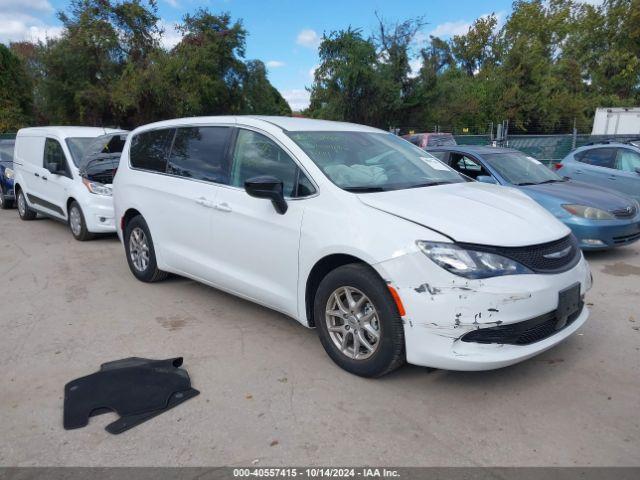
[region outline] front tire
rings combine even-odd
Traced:
[[[138,215],[129,221],[126,225],[124,233],[124,242],[126,255],[129,267],[134,276],[141,281],[149,283],[160,281],[168,277],[168,273],[158,269],[153,242],[148,226],[142,216]]]
[[[72,201],[69,207],[68,214],[68,223],[72,234],[75,239],[79,241],[84,241],[91,240],[95,236],[87,230],[85,218],[81,208],[76,201]]]
[[[11,200],[7,199],[5,195],[4,190],[0,184],[0,209],[4,210],[9,209],[13,207],[13,200]]]
[[[17,194],[17,204],[19,216],[22,220],[27,221],[33,220],[37,217],[37,212],[29,207],[25,196],[22,189],[18,189]]]
[[[405,361],[403,324],[395,303],[386,285],[373,269],[363,264],[348,264],[331,271],[321,282],[316,293],[314,304],[314,319],[322,345],[327,353],[337,365],[349,372],[364,377],[379,377],[400,367]]]

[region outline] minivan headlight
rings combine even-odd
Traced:
[[[108,196],[112,196],[112,188],[98,182],[94,182],[87,179],[83,177],[83,183],[89,191],[89,192],[97,195]]]
[[[4,173],[6,178],[9,179],[14,179],[14,171],[10,168],[5,168],[5,173]]]
[[[479,279],[498,276],[521,274],[529,274],[534,273],[518,262],[498,254],[463,248],[455,244],[423,241],[416,241],[417,245],[426,256],[439,266],[452,273],[470,279]]]
[[[600,220],[610,220],[615,219],[615,216],[608,212],[604,210],[592,207],[581,205],[565,204],[561,206],[572,215],[587,219]]]

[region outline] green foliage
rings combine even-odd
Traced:
[[[21,75],[25,78],[19,81],[28,100],[10,95],[0,103],[0,118],[20,126],[32,121],[31,98],[34,104],[35,124],[67,124],[131,127],[172,117],[242,113],[287,115],[291,113],[289,106],[279,93],[269,82],[263,62],[244,60],[246,32],[240,21],[233,21],[228,13],[216,15],[203,8],[186,15],[178,28],[183,35],[182,40],[169,52],[159,44],[163,34],[159,24],[156,0],[72,0],[68,10],[58,14],[65,30],[58,39],[36,44],[25,42],[12,44],[10,54],[20,66],[6,72],[3,67],[0,78]],[[15,88],[3,88],[2,93],[15,92]]]
[[[26,72],[23,62],[5,46],[0,43],[0,132],[12,132],[28,124],[31,119],[33,98],[31,88],[31,81]]]
[[[510,120],[510,130],[534,133],[569,131],[574,121],[581,131],[590,128],[594,109],[600,106],[637,106],[640,102],[640,0],[607,0],[600,6],[565,0],[518,0],[513,5],[513,11],[500,29],[496,15],[484,16],[474,21],[466,34],[454,36],[451,40],[430,37],[417,54],[421,64],[419,74],[413,79],[407,67],[413,53],[411,41],[417,34],[422,23],[421,18],[396,24],[393,48],[389,49],[389,30],[379,18],[381,35],[364,40],[358,31],[358,41],[352,40],[354,30],[336,33],[324,38],[320,47],[321,60],[311,92],[311,103],[308,114],[316,117],[352,121],[368,120],[370,124],[384,128],[401,127],[428,131],[439,125],[441,130],[460,130],[467,127],[471,133],[479,133],[493,121]],[[356,106],[346,107],[359,96],[352,93],[366,91],[369,95],[362,98],[369,110],[365,116]],[[367,81],[353,82],[354,75]]]

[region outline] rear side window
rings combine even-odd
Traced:
[[[166,173],[167,159],[174,133],[174,129],[164,129],[162,130],[154,130],[140,133],[132,139],[130,154],[130,162],[132,167],[144,170]]]
[[[596,148],[580,152],[574,156],[580,162],[595,166],[609,168],[614,168],[615,166],[616,148]]]
[[[226,160],[226,153],[231,132],[231,127],[186,127],[188,128],[177,128],[168,162],[167,173],[174,175],[195,179],[224,184],[228,184],[228,166]]]
[[[640,155],[636,152],[629,149],[622,148],[618,150],[616,162],[616,168],[620,170],[633,173],[638,171],[640,168]]]

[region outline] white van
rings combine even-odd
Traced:
[[[36,127],[22,129],[17,133],[14,155],[15,192],[19,216],[24,220],[33,220],[40,213],[68,222],[73,236],[78,240],[89,240],[94,233],[109,233],[115,231],[111,186],[89,180],[81,175],[79,165],[85,151],[98,137],[106,134],[120,132],[116,130],[90,127]]]
[[[404,363],[456,370],[479,370],[497,368],[519,362],[550,348],[574,333],[589,317],[583,296],[591,286],[590,270],[570,230],[531,198],[514,189],[470,181],[426,152],[393,134],[361,125],[296,118],[239,116],[191,118],[160,122],[139,128],[129,135],[114,182],[114,203],[118,230],[132,274],[145,283],[161,280],[170,272],[200,281],[279,311],[317,329],[326,352],[340,367],[362,376],[380,376]],[[286,354],[286,343],[273,345]]]

